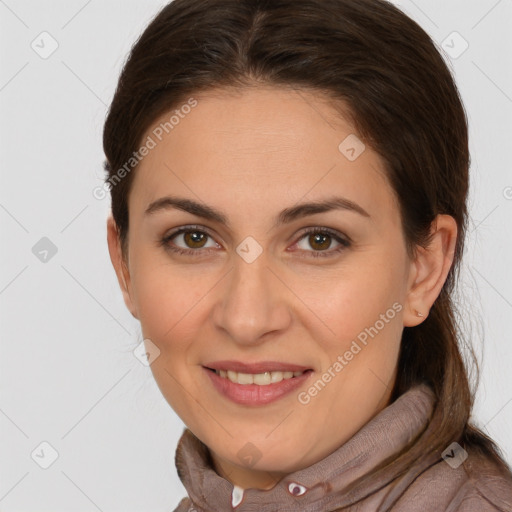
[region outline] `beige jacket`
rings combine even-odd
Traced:
[[[428,426],[434,403],[434,395],[428,386],[420,385],[409,390],[383,410],[334,452],[315,464],[293,473],[282,479],[270,490],[247,489],[242,490],[217,474],[210,464],[207,447],[193,435],[189,429],[185,429],[177,447],[175,461],[178,474],[190,497],[183,498],[174,512],[232,512],[324,512],[340,510],[351,512],[440,512],[512,512],[512,476],[500,474],[492,461],[457,445],[451,445],[443,452],[444,458],[439,457],[425,467],[413,468],[399,478],[390,475],[351,493],[343,492],[347,485],[404,446]]]

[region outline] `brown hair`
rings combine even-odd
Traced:
[[[416,247],[428,245],[430,228],[437,214],[449,214],[457,221],[458,235],[453,264],[443,288],[425,321],[416,327],[404,328],[393,400],[418,383],[427,383],[434,392],[436,399],[429,432],[425,432],[395,459],[386,462],[386,468],[408,466],[435,452],[437,456],[454,441],[490,456],[505,473],[510,471],[493,441],[469,422],[474,399],[458,342],[463,340],[457,320],[452,295],[458,274],[466,230],[469,157],[466,115],[451,73],[431,39],[421,27],[391,4],[382,0],[175,0],[162,9],[133,47],[121,75],[104,127],[104,147],[108,180],[128,161],[153,122],[192,95],[213,88],[246,87],[260,83],[313,90],[328,96],[352,122],[360,137],[378,153],[386,165],[387,176],[399,202],[404,234],[410,256]],[[128,195],[134,173],[129,173],[111,188],[112,211],[124,249],[128,238]]]

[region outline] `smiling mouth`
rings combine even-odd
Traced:
[[[269,386],[267,385],[278,383],[284,380],[287,380],[302,376],[304,374],[312,371],[313,370],[295,371],[272,371],[254,374],[238,372],[230,370],[218,370],[206,367],[205,367],[219,376],[230,381],[235,384],[248,385],[254,384],[262,386]]]

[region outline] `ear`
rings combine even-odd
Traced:
[[[416,256],[411,265],[404,318],[404,327],[410,327],[415,326],[423,322],[440,293],[452,264],[453,260],[457,236],[457,225],[454,218],[448,215],[438,215],[431,225],[431,241],[427,248],[417,247]],[[418,316],[417,312],[421,313],[424,316]]]
[[[122,291],[125,304],[132,315],[138,319],[135,306],[132,299],[131,282],[128,266],[121,249],[121,245],[118,228],[111,214],[107,220],[107,239],[110,258],[116,273],[118,281]]]

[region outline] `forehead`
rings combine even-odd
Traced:
[[[255,87],[241,90],[217,90],[192,96],[158,118],[147,131],[142,140],[152,140],[151,148],[136,169],[130,197],[130,208],[140,209],[164,194],[196,196],[208,203],[227,204],[257,213],[274,205],[281,207],[292,203],[307,195],[309,199],[322,197],[327,193],[336,192],[361,202],[361,206],[378,214],[393,206],[393,194],[385,176],[383,163],[378,155],[358,139],[353,127],[329,102],[326,97],[311,91],[271,87]]]

